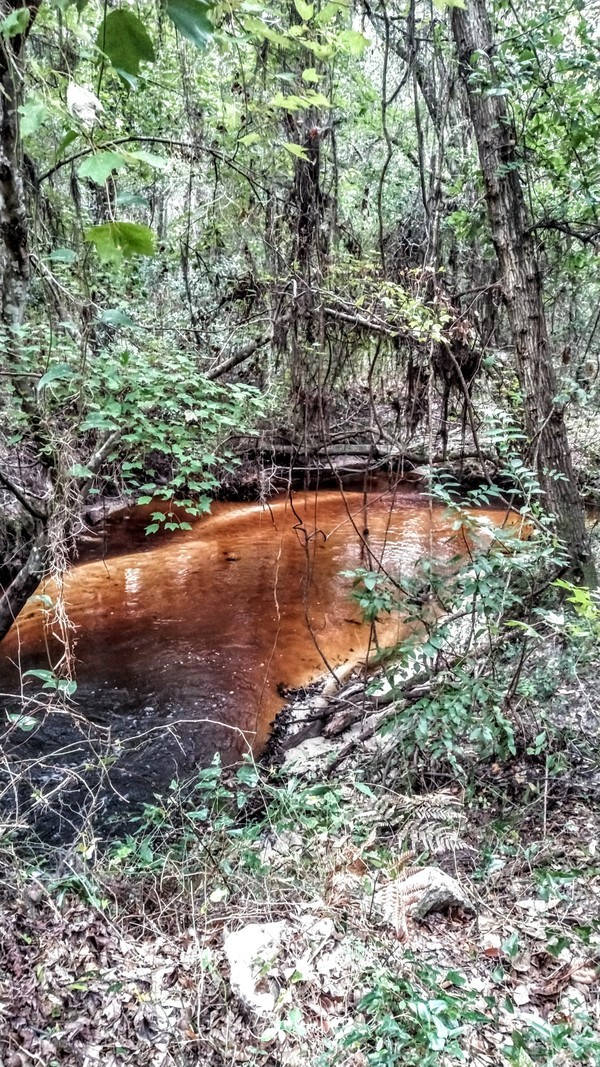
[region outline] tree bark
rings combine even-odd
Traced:
[[[541,277],[521,181],[515,129],[510,119],[505,96],[487,92],[497,84],[493,60],[494,40],[485,0],[468,0],[465,9],[454,7],[451,14],[452,30],[458,54],[460,73],[466,89],[484,184],[488,218],[500,270],[500,285],[511,334],[523,403],[525,431],[527,436],[526,460],[535,471],[544,494],[546,510],[554,516],[556,533],[565,544],[573,574],[594,587],[597,583],[586,531],[584,509],[574,475],[563,407],[555,401],[558,385],[552,359],[545,315]]]
[[[23,322],[29,289],[30,267],[27,212],[23,176],[23,163],[19,129],[19,110],[24,98],[23,62],[25,42],[39,10],[41,0],[32,0],[28,4],[20,0],[0,0],[0,20],[4,20],[15,11],[26,9],[30,15],[22,33],[10,37],[0,36],[0,324],[6,332],[2,342],[2,351],[8,363],[18,348],[18,331]],[[0,588],[0,641],[6,633],[29,596],[33,594],[46,568],[47,546],[46,517],[27,501],[25,494],[4,477],[0,477],[0,482],[36,521],[37,529],[27,559],[6,589]]]
[[[25,8],[29,13],[29,21],[23,33],[7,38],[0,36],[0,307],[0,320],[4,326],[14,330],[22,324],[28,292],[30,273],[27,216],[24,192],[22,156],[19,134],[19,107],[23,101],[23,55],[26,38],[37,14],[41,0],[24,5],[20,0],[0,0],[0,19],[4,19],[16,10]]]
[[[16,618],[28,599],[34,594],[47,569],[47,531],[44,527],[33,542],[26,562],[20,569],[13,580],[5,590],[0,587],[0,641],[8,633]]]

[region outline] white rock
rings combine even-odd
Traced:
[[[224,940],[224,949],[230,968],[230,982],[232,990],[246,1008],[258,1015],[267,1014],[273,1010],[277,996],[271,991],[257,990],[258,984],[267,984],[267,977],[264,973],[277,956],[284,933],[289,925],[284,921],[264,924],[252,923],[239,930],[226,934]]]

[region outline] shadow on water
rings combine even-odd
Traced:
[[[61,779],[63,789],[80,790],[76,769],[86,752],[125,750],[110,774],[117,793],[109,807],[150,799],[164,789],[175,775],[185,776],[210,761],[217,750],[225,763],[249,750],[259,752],[283,703],[281,688],[303,687],[326,670],[368,649],[369,628],[361,624],[355,604],[349,599],[349,580],[339,572],[367,565],[366,541],[373,560],[383,559],[388,569],[411,577],[418,559],[433,555],[438,560],[450,559],[461,548],[442,509],[431,508],[415,490],[370,496],[365,512],[362,494],[334,492],[297,494],[265,505],[216,503],[212,514],[195,523],[190,531],[161,536],[160,539],[144,536],[149,509],[130,509],[113,517],[107,530],[108,557],[78,564],[67,577],[65,597],[71,625],[78,686],[73,703],[81,721],[74,726],[70,714],[40,716],[40,726],[27,733],[13,729],[10,744],[27,766],[36,759],[44,769],[39,787],[46,793]],[[0,648],[0,686],[6,711],[18,711],[19,677],[26,670],[48,669],[60,657],[61,648],[38,600],[30,601]],[[402,633],[402,622],[386,620],[380,629],[383,643],[392,644]],[[64,787],[64,767],[72,764],[74,780]],[[505,513],[488,511],[490,520],[501,524]],[[26,681],[26,694],[39,691],[39,682]],[[41,590],[46,595],[56,595],[50,583]]]

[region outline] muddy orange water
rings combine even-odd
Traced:
[[[413,490],[370,496],[366,512],[360,493],[327,492],[300,494],[267,505],[215,504],[213,514],[193,524],[192,531],[139,539],[148,515],[132,509],[113,520],[107,559],[77,565],[66,579],[66,604],[73,627],[78,689],[75,699],[86,718],[112,727],[126,722],[129,735],[180,724],[169,736],[171,743],[157,741],[147,759],[146,774],[156,771],[155,761],[161,762],[161,778],[209,760],[218,748],[227,760],[249,747],[259,750],[283,701],[278,689],[305,685],[326,670],[324,659],[333,667],[367,649],[368,628],[360,624],[357,608],[349,598],[351,582],[339,572],[370,565],[364,545],[394,573],[411,576],[420,557],[448,558],[465,549],[464,539],[452,531],[450,519]],[[45,633],[40,603],[31,600],[0,647],[0,687],[4,693],[18,692],[18,663],[21,669],[47,668],[58,647],[50,633]],[[389,644],[402,623],[386,621],[383,637]],[[502,524],[504,512],[488,510],[489,521]]]

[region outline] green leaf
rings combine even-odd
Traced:
[[[116,202],[118,207],[142,207],[147,208],[149,207],[149,203],[147,199],[139,194],[128,190],[125,190],[117,194]]]
[[[33,135],[41,126],[50,113],[45,103],[34,98],[29,98],[24,104],[19,107],[20,123],[19,125],[21,138],[23,138]]]
[[[371,41],[358,31],[351,29],[347,29],[340,32],[337,36],[337,43],[342,47],[344,51],[353,56],[360,56],[370,45]]]
[[[101,314],[98,321],[102,323],[117,326],[130,327],[137,328],[137,325],[130,315],[125,312],[118,309],[106,309]]]
[[[135,255],[152,256],[155,252],[155,245],[154,234],[148,226],[140,224],[127,222],[111,222],[92,227],[86,230],[84,234],[85,239],[94,245],[102,263],[119,263],[123,258],[128,259]]]
[[[284,143],[282,147],[292,156],[306,160],[309,158],[307,154],[305,149],[301,146],[293,142],[287,142],[289,143]]]
[[[128,161],[144,163],[153,168],[159,170],[163,170],[167,168],[169,162],[166,158],[142,149],[143,150],[128,151],[124,154],[124,158]]]
[[[148,535],[156,533],[159,529],[159,523],[150,523],[145,529],[145,533]]]
[[[108,57],[113,68],[119,73],[136,77],[139,73],[141,62],[154,62],[156,57],[151,40],[141,20],[131,11],[125,8],[119,8],[108,13],[100,27],[96,43],[99,50]]]
[[[314,67],[305,69],[302,73],[302,80],[308,83],[317,83],[319,80],[319,75]]]
[[[332,21],[341,12],[347,12],[349,8],[349,4],[343,0],[332,0],[326,4],[317,15],[316,20],[320,25],[324,25]]]
[[[314,3],[307,3],[306,0],[294,0],[294,5],[301,18],[305,21],[309,21],[312,17],[314,13]]]
[[[105,430],[113,430],[117,428],[117,423],[111,418],[104,413],[99,411],[94,411],[87,414],[80,428],[83,431],[94,429]]]
[[[55,249],[48,255],[48,259],[53,262],[68,264],[73,263],[77,258],[77,254],[72,249],[64,247],[60,247]]]
[[[55,156],[55,160],[59,160],[63,155],[65,151],[78,137],[79,133],[73,130],[69,130],[64,137],[57,149]]]
[[[246,146],[250,146],[259,142],[263,139],[261,137],[257,132],[252,132],[240,138],[240,143]]]
[[[68,363],[60,363],[53,366],[42,376],[37,384],[38,391],[40,391],[53,382],[60,380],[70,380],[74,375],[74,370]]]
[[[322,94],[308,89],[304,95],[286,95],[282,93],[278,93],[270,100],[270,106],[284,108],[289,111],[302,110],[312,106],[327,108],[331,106],[330,100]]]
[[[39,724],[38,720],[31,716],[18,713],[7,713],[8,720],[15,726],[23,731],[28,732],[36,728]]]
[[[71,467],[68,473],[71,477],[78,478],[86,478],[93,477],[93,472],[83,465],[79,463],[74,463]]]
[[[214,34],[214,27],[208,17],[212,5],[202,0],[167,0],[166,7],[166,13],[180,33],[199,48],[203,49]]]
[[[96,153],[86,158],[79,167],[77,173],[79,178],[89,178],[99,185],[104,185],[111,173],[121,169],[127,164],[124,156],[119,153],[110,150]]]
[[[46,669],[30,669],[24,672],[23,677],[32,677],[46,682],[51,682],[55,684],[57,680],[54,672]]]
[[[30,14],[28,7],[21,7],[11,12],[0,24],[0,34],[6,38],[10,38],[23,34],[29,24]]]
[[[465,0],[433,0],[434,7],[439,11],[443,12],[447,9],[456,8],[464,10],[466,7]]]

